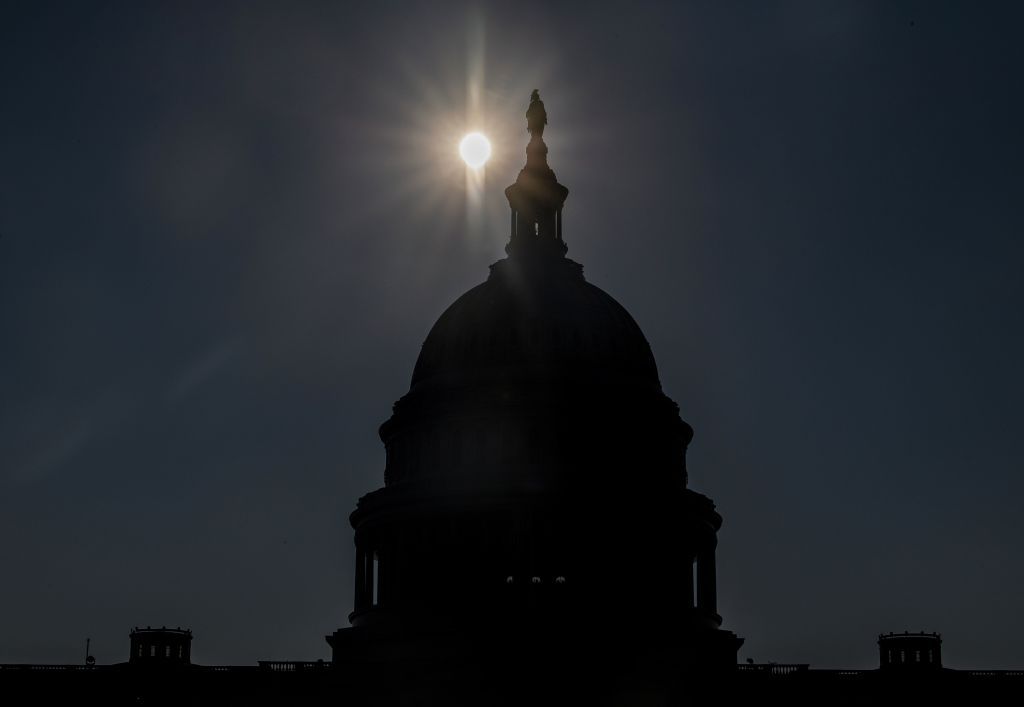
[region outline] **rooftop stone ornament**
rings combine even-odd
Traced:
[[[514,258],[543,256],[564,257],[567,249],[562,237],[562,211],[569,189],[558,183],[554,172],[547,163],[548,149],[542,138],[547,120],[547,112],[536,88],[532,93],[530,103],[526,112],[527,128],[531,138],[526,149],[527,160],[515,183],[504,190],[511,209],[511,228],[510,241],[505,251]]]

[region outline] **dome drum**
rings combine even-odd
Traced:
[[[616,596],[623,621],[667,620],[664,607],[673,606],[674,624],[713,627],[721,622],[707,596],[702,602],[692,573],[695,560],[714,552],[715,534],[722,521],[709,499],[686,489],[664,495],[653,505],[640,495],[584,494],[557,497],[551,494],[485,495],[470,491],[439,496],[432,485],[409,485],[377,491],[364,497],[350,519],[356,530],[356,545],[367,569],[357,581],[357,607],[351,618],[357,626],[387,620],[395,615],[424,617],[443,622],[474,621],[502,606],[500,615],[516,621],[541,620],[554,611],[566,620],[593,621],[604,610],[609,596]],[[657,617],[646,612],[657,606]]]
[[[386,450],[385,482],[389,485],[427,476],[439,481],[446,479],[475,478],[481,485],[514,483],[530,476],[542,476],[550,486],[566,483],[652,483],[659,479],[686,485],[685,451],[693,432],[679,417],[672,402],[663,397],[662,405],[632,405],[630,400],[586,397],[568,402],[551,399],[536,403],[521,398],[507,400],[503,404],[487,405],[477,401],[451,402],[411,414],[396,414],[382,432]]]

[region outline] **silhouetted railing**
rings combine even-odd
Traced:
[[[773,675],[786,675],[801,672],[806,672],[809,668],[809,664],[780,664],[776,663],[760,664],[740,664],[737,666],[740,671],[749,672],[767,673]]]
[[[1024,670],[968,670],[963,672],[975,677],[1024,677]]]
[[[878,669],[853,670],[847,669],[811,669],[809,664],[779,664],[775,663],[759,664],[737,664],[738,671],[745,673],[755,673],[773,676],[782,676],[800,673],[812,673],[817,676],[828,675],[833,676],[852,677],[876,675],[881,674]],[[979,678],[1024,678],[1024,670],[963,670],[948,669],[943,672]]]
[[[258,666],[205,665],[197,665],[185,666],[190,671],[199,673],[222,672],[232,672],[262,670],[276,672],[299,672],[325,670],[331,668],[331,662],[321,660],[319,661],[258,661]],[[125,663],[109,665],[57,664],[0,664],[0,672],[42,672],[99,671],[104,672],[112,670],[131,670],[135,667]]]
[[[294,672],[318,670],[329,668],[331,663],[322,661],[258,661],[259,667],[264,670],[269,670],[275,672]]]
[[[82,671],[93,670],[94,666],[79,664],[58,665],[36,664],[0,664],[0,671]]]

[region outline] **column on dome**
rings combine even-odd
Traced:
[[[377,585],[376,590],[376,605],[383,606],[385,602],[386,591],[390,592],[391,586],[391,578],[387,576],[387,570],[390,569],[390,562],[386,562],[385,558],[389,558],[391,554],[388,550],[389,543],[383,542],[378,547],[376,558],[376,575],[375,580]]]
[[[374,604],[375,566],[376,552],[370,547],[362,547],[357,545],[355,581],[355,610],[359,611],[371,608]]]
[[[364,589],[365,597],[365,603],[367,607],[372,607],[374,603],[375,567],[375,552],[371,549],[365,552],[366,567],[364,571],[365,583]]]
[[[687,561],[684,574],[682,603],[685,609],[689,610],[694,607],[694,560],[691,556]]]
[[[366,567],[365,558],[365,551],[361,548],[357,547],[356,554],[355,588],[354,607],[357,612],[366,608],[366,602],[365,587],[366,583],[365,572]]]

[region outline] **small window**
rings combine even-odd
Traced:
[[[532,577],[531,582],[534,584],[539,584],[541,583],[541,579],[539,576],[536,576]]]
[[[555,583],[560,585],[565,583],[566,579],[564,576],[558,576],[554,579]]]
[[[905,663],[906,661],[906,655],[904,650],[900,650],[900,663]]]
[[[179,659],[183,657],[183,646],[179,645],[178,650],[178,656],[177,656]]]
[[[138,647],[138,657],[142,657],[143,655],[143,647],[144,646],[140,645]]]
[[[169,658],[171,654],[171,647],[166,645],[165,650],[165,658]]]
[[[156,647],[157,646],[153,645],[150,648],[150,657],[155,657],[156,655]]]
[[[916,649],[915,654],[915,662],[920,663],[921,661],[921,651]]]
[[[514,583],[514,577],[512,576],[507,576],[505,582],[510,585]]]

